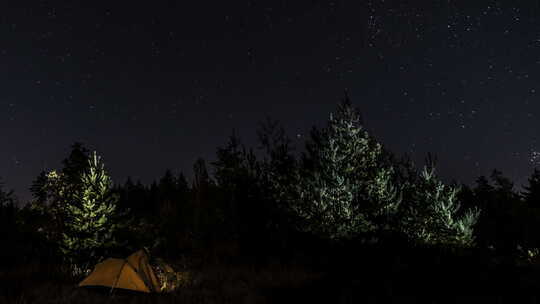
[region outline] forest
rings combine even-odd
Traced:
[[[82,143],[73,143],[60,168],[37,173],[31,187],[32,201],[20,202],[12,191],[0,184],[0,227],[3,241],[0,261],[1,303],[348,303],[387,301],[405,303],[462,303],[483,300],[509,302],[518,294],[534,294],[540,284],[540,170],[534,168],[523,191],[518,191],[512,181],[495,168],[489,176],[479,176],[472,186],[458,182],[444,183],[438,175],[436,157],[427,154],[424,164],[417,165],[406,155],[397,155],[390,151],[365,128],[358,109],[345,97],[322,128],[313,127],[304,147],[296,147],[278,121],[268,119],[257,126],[258,146],[248,148],[234,131],[216,151],[216,161],[208,163],[202,157],[193,164],[193,172],[178,173],[173,167],[149,185],[130,179],[113,182],[106,166],[106,156],[90,150]],[[123,258],[140,249],[147,251],[161,287],[157,293],[126,292],[119,289],[77,287],[78,283],[92,272],[95,265],[110,257]]]

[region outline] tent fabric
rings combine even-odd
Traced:
[[[127,258],[127,262],[132,266],[152,292],[156,292],[160,290],[160,287],[157,278],[154,273],[149,263],[149,259],[147,255],[144,250],[139,250],[131,255]]]
[[[150,293],[151,292],[159,292],[160,290],[157,279],[149,263],[148,257],[144,251],[141,250],[131,255],[126,259],[109,258],[102,262],[97,264],[92,272],[89,276],[79,283],[79,286],[102,286],[114,288],[120,288]]]

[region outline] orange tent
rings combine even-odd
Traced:
[[[144,250],[139,250],[125,259],[108,258],[102,262],[97,264],[92,272],[89,276],[79,283],[79,286],[103,286],[107,287],[127,289],[144,292],[160,292],[159,283],[149,263],[148,257]]]

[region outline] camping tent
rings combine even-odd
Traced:
[[[109,258],[96,265],[92,273],[79,284],[79,286],[104,286],[114,288],[118,288],[127,289],[144,292],[159,292],[160,290],[157,279],[149,263],[148,257],[144,250],[139,250],[125,259]]]

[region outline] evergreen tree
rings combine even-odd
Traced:
[[[189,186],[187,180],[185,176],[182,172],[180,172],[176,179],[179,192],[185,195],[189,190]]]
[[[14,195],[14,191],[12,190],[6,191],[8,190],[4,190],[4,186],[5,186],[4,182],[0,179],[0,207],[4,207],[10,205],[15,205],[16,200]]]
[[[177,181],[171,170],[167,169],[163,177],[159,180],[158,187],[158,214],[162,217],[173,217],[178,203],[178,197],[179,195]]]
[[[59,244],[62,237],[62,233],[65,229],[66,209],[67,205],[73,201],[72,195],[70,189],[74,189],[69,184],[70,181],[60,172],[53,170],[47,173],[44,181],[39,181],[39,176],[34,185],[36,190],[41,192],[41,197],[34,196],[34,200],[30,203],[32,212],[39,214],[38,219],[38,223],[36,223],[37,230],[44,238],[44,239],[52,244]]]
[[[491,178],[493,185],[493,197],[490,203],[492,210],[493,219],[497,246],[505,255],[514,254],[518,245],[523,244],[524,241],[521,227],[522,221],[519,215],[522,208],[522,203],[518,194],[514,192],[512,183],[509,178],[503,176],[502,172],[495,169],[491,173]]]
[[[532,174],[528,179],[528,185],[523,187],[526,190],[520,195],[522,195],[524,202],[531,206],[540,207],[540,169],[535,168]]]
[[[246,249],[253,249],[253,247],[260,247],[258,242],[262,240],[263,236],[266,232],[267,224],[269,220],[268,215],[268,209],[266,203],[261,196],[261,170],[259,161],[256,158],[252,150],[247,150],[233,131],[226,146],[217,148],[217,161],[213,163],[217,185],[220,189],[224,200],[221,208],[225,216],[225,225],[229,231],[229,236],[238,236],[242,244],[246,244]]]
[[[452,186],[461,190],[457,194],[457,199],[460,203],[461,207],[458,213],[460,216],[464,214],[466,210],[474,209],[478,209],[482,210],[478,202],[475,197],[474,190],[468,185],[463,183],[457,187],[458,183],[456,183]],[[479,219],[480,221],[480,216]]]
[[[394,169],[390,166],[385,166],[382,146],[362,127],[360,116],[346,97],[339,107],[336,115],[331,114],[327,127],[321,130],[314,128],[311,134],[311,140],[307,146],[307,153],[304,157],[304,167],[298,189],[301,199],[292,206],[299,216],[305,220],[304,229],[319,236],[330,239],[349,239],[383,230],[388,218],[395,214],[400,201],[399,190],[393,183]]]
[[[14,231],[16,227],[14,226],[16,225],[15,216],[17,208],[16,205],[17,200],[15,198],[13,190],[4,190],[4,184],[0,178],[0,231],[3,235],[3,239],[7,239],[13,236],[9,233]]]
[[[71,180],[80,180],[83,172],[85,172],[88,167],[88,159],[90,156],[90,152],[83,144],[79,142],[75,142],[71,147],[70,153],[68,157],[62,161],[63,167],[62,172],[65,176]]]
[[[220,213],[216,205],[216,200],[211,199],[214,188],[214,183],[209,176],[204,158],[198,158],[193,167],[194,173],[194,177],[192,185],[193,202],[192,233],[201,237],[205,236],[206,237],[213,233],[219,232],[215,224],[223,220],[223,217]]]
[[[34,199],[38,204],[43,205],[47,200],[47,191],[46,187],[47,183],[47,172],[43,170],[40,173],[32,183],[31,188],[30,186],[30,191]]]
[[[540,169],[535,168],[532,174],[528,179],[528,185],[523,187],[526,190],[521,194],[523,199],[528,205],[536,207],[540,207]]]
[[[32,212],[40,214],[39,221],[36,225],[40,234],[48,241],[54,244],[59,244],[62,239],[62,233],[65,228],[67,206],[76,200],[76,196],[81,190],[81,176],[88,166],[88,150],[80,143],[75,142],[72,146],[72,149],[69,156],[62,162],[64,166],[61,171],[53,170],[49,172],[41,172],[34,181],[31,187],[31,191],[34,197],[31,203],[31,208]]]
[[[132,180],[130,176],[128,176],[124,185],[118,185],[115,189],[114,191],[118,194],[119,198],[118,203],[118,208],[122,209],[123,210],[132,209],[130,208],[136,207],[133,201],[138,197],[134,196],[131,195],[134,191],[135,185]]]
[[[266,199],[277,203],[282,211],[292,202],[298,200],[299,196],[297,187],[300,178],[299,173],[299,163],[293,153],[293,149],[291,141],[287,136],[283,127],[279,125],[279,122],[268,118],[265,122],[260,124],[257,134],[261,145],[261,149],[265,152],[265,156],[262,162],[262,172],[261,177],[264,189],[266,189]]]
[[[12,263],[18,261],[22,252],[20,252],[22,242],[26,243],[29,241],[21,237],[20,232],[21,230],[17,219],[20,214],[20,210],[17,205],[17,200],[14,194],[13,190],[4,190],[5,185],[0,178],[0,236],[2,240],[2,249],[0,252],[0,269],[6,269],[5,267],[13,266]]]
[[[98,155],[94,152],[88,162],[88,170],[83,173],[80,179],[83,190],[75,195],[76,200],[67,206],[66,211],[66,229],[63,235],[61,246],[62,251],[67,258],[73,265],[84,266],[92,265],[102,257],[109,250],[118,245],[116,238],[116,233],[119,229],[117,205],[118,197],[111,192],[112,183]]]
[[[465,247],[473,245],[474,241],[474,228],[479,216],[479,210],[475,208],[467,211],[461,216],[457,216],[460,209],[460,205],[457,199],[459,188],[455,186],[449,186],[445,185],[439,180],[435,174],[435,167],[433,162],[428,161],[428,165],[424,167],[417,180],[413,180],[407,183],[404,188],[405,196],[405,200],[403,204],[401,226],[405,234],[409,239],[421,244],[451,246],[460,246]]]
[[[284,252],[286,248],[290,248],[292,243],[298,240],[294,237],[298,234],[295,228],[299,220],[296,213],[289,208],[291,203],[299,200],[299,192],[297,187],[300,179],[299,170],[299,162],[294,153],[294,147],[290,139],[283,128],[278,121],[267,118],[264,122],[260,123],[257,132],[258,138],[260,145],[259,149],[264,152],[260,167],[259,181],[260,201],[265,206],[264,211],[267,222],[265,224],[267,233],[264,237],[266,244],[266,250],[273,250]]]
[[[83,175],[83,173],[87,171],[89,165],[88,160],[90,156],[89,151],[81,142],[76,142],[72,145],[70,155],[62,161],[63,167],[60,175],[62,179],[64,190],[63,188],[62,200],[67,201],[71,201],[75,200],[78,193],[82,191],[83,183],[81,179]]]
[[[492,246],[497,245],[496,235],[497,225],[497,211],[494,192],[494,187],[490,184],[488,179],[484,176],[481,176],[476,179],[476,184],[473,190],[475,200],[482,211],[479,218],[477,228],[478,244],[485,248],[488,246]]]

